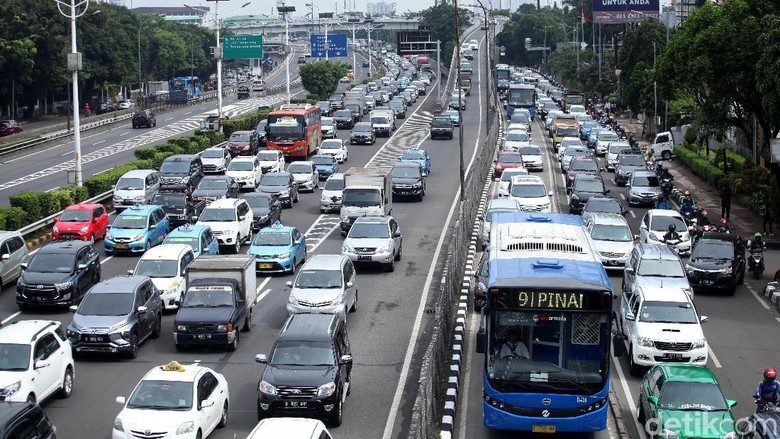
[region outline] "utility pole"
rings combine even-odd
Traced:
[[[328,51],[329,53],[328,30],[328,24],[327,20],[333,17],[333,12],[320,12],[319,15],[320,20],[324,19],[326,20],[324,25],[325,27],[324,41],[325,55],[325,60],[328,61],[329,57]]]
[[[283,5],[277,5],[277,11],[283,15],[285,26],[285,56],[284,60],[285,64],[286,81],[287,103],[289,105],[291,96],[290,93],[290,76],[289,61],[288,57],[289,53],[289,28],[288,13],[296,11],[294,6],[288,6],[281,4]]]
[[[461,202],[465,201],[465,175],[464,156],[463,133],[464,122],[459,124],[459,166],[460,188],[459,194]],[[460,67],[460,49],[461,43],[460,24],[458,0],[453,0],[454,4],[456,39],[455,51],[456,55],[456,65]],[[463,122],[462,101],[465,98],[462,91],[458,88],[458,108],[459,120]],[[459,87],[461,79],[461,69],[458,67],[456,82]]]
[[[657,120],[658,119],[657,114],[658,109],[657,106],[658,105],[657,98],[657,81],[654,81],[654,88],[653,86],[654,94],[654,105],[653,124],[655,128],[654,132],[657,134],[658,133]],[[657,43],[653,42],[653,52],[654,60],[653,67],[655,70],[656,64],[656,44]]]

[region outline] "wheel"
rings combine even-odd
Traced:
[[[744,284],[745,273],[744,268],[737,280],[737,284]],[[775,281],[777,281],[778,277],[777,273],[775,276]]]
[[[99,283],[101,279],[101,269],[99,265],[97,269],[93,280],[95,284]]]
[[[239,340],[239,331],[236,331],[236,334],[233,340],[233,342],[228,345],[228,350],[231,351],[236,351],[238,346]]]
[[[152,246],[151,241],[147,239],[147,242],[146,240],[144,251],[148,251],[151,247]]]
[[[160,337],[162,329],[162,318],[161,314],[157,316],[157,321],[150,335],[150,337],[155,339]]]
[[[71,298],[70,305],[78,305],[79,301],[79,299],[81,296],[81,292],[79,288],[76,288],[74,291],[73,295]]]
[[[755,269],[754,267],[753,273],[754,279],[758,279],[761,277],[761,273],[757,266]]]
[[[223,406],[223,409],[219,423],[218,422],[217,428],[223,428],[226,426],[228,419],[228,408],[229,406],[227,401],[226,400]]]
[[[638,403],[638,411],[637,420],[638,422],[643,424],[646,420],[646,416],[643,405],[642,406],[641,399]]]
[[[244,324],[242,330],[245,332],[250,332],[251,330],[251,325],[252,313],[253,309],[250,305],[250,308],[245,318]]]
[[[293,200],[294,203],[298,203],[299,199],[299,194],[297,191],[296,194]]]
[[[61,387],[59,391],[59,398],[66,398],[70,397],[72,393],[73,383],[73,370],[69,365],[66,369],[64,374]]]
[[[399,261],[401,260],[402,250],[402,245],[399,245],[398,253],[395,255],[394,259],[395,261]]]
[[[202,433],[199,429],[196,435],[196,439],[202,439]]]
[[[629,371],[631,375],[636,376],[640,376],[642,371],[640,366],[635,363],[633,359],[633,349],[631,346],[629,349]]]
[[[356,291],[355,295],[355,299],[350,309],[349,308],[349,312],[354,312],[357,310],[358,296],[358,292]]]
[[[234,254],[240,254],[241,242],[240,234],[238,235],[236,235],[236,240],[235,247],[232,249],[231,249]]]
[[[331,427],[338,427],[342,424],[343,414],[343,404],[344,398],[342,395],[337,402],[334,413],[330,416],[328,420]]]
[[[662,152],[662,159],[667,161],[671,159],[671,152],[667,150]]]
[[[304,255],[302,261],[301,259],[301,264],[305,263],[307,259],[307,253],[308,251],[306,247],[304,250]]]
[[[386,265],[386,271],[389,272],[394,272],[395,259],[392,259],[390,263]]]
[[[95,238],[94,234],[90,234],[89,239],[88,241],[92,244],[94,244],[95,240]]]
[[[138,338],[136,334],[132,332],[131,336],[130,341],[131,348],[127,355],[128,358],[133,359],[137,358],[139,346],[138,345]]]
[[[26,401],[30,403],[34,403],[36,402],[36,398],[34,394],[32,393],[30,393],[27,398]]]

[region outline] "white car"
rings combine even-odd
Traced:
[[[619,153],[625,150],[632,150],[631,146],[628,142],[624,141],[612,141],[608,143],[606,157],[606,169],[609,171],[615,171],[617,164],[617,160]]]
[[[148,437],[194,439],[205,439],[217,428],[222,428],[227,424],[229,405],[229,386],[223,375],[210,368],[194,364],[185,366],[174,361],[165,365],[152,368],[138,383],[128,399],[120,395],[115,401],[123,405],[123,409],[115,419],[112,431],[112,439],[135,439],[139,437]]]
[[[227,168],[231,161],[232,157],[226,148],[218,147],[213,147],[204,150],[201,154],[201,158],[204,173],[214,173],[221,174],[226,172]]]
[[[525,168],[509,168],[504,170],[500,178],[496,178],[496,196],[501,197],[505,197],[509,195],[509,187],[511,180],[512,176],[523,175],[529,175],[529,170]]]
[[[495,198],[490,201],[483,217],[482,216],[481,239],[482,248],[485,249],[489,242],[490,230],[490,226],[493,214],[498,213],[518,213],[521,211],[515,199],[507,198]]]
[[[586,108],[582,105],[571,105],[568,112],[574,114],[585,114],[586,112]]]
[[[261,165],[259,159],[255,156],[236,156],[230,163],[225,174],[231,177],[238,183],[240,188],[246,188],[253,190],[258,186],[263,174]]]
[[[562,111],[558,110],[549,110],[545,120],[545,127],[551,137],[552,129],[552,124],[554,120],[556,115],[562,113]]]
[[[28,320],[15,322],[0,328],[0,400],[22,402],[31,400],[40,403],[56,393],[65,398],[71,396],[75,371],[71,345],[60,322],[45,320]]]
[[[553,191],[548,191],[541,177],[537,176],[514,176],[511,180],[509,188],[509,198],[515,200],[521,211],[532,212],[551,213],[551,199],[553,195]]]
[[[602,156],[606,154],[608,149],[609,142],[619,141],[620,137],[614,132],[606,130],[601,130],[597,135],[597,141],[596,145],[595,150],[597,156]]]
[[[572,137],[564,137],[560,143],[556,152],[557,154],[557,158],[559,162],[562,160],[563,154],[567,147],[572,146],[582,147],[583,143],[578,138]]]
[[[572,159],[576,156],[583,156],[585,157],[590,156],[590,152],[587,147],[583,146],[570,146],[565,149],[562,156],[561,161],[561,169],[563,173],[567,172]]]
[[[333,117],[321,117],[321,125],[322,137],[325,138],[335,139],[337,134],[337,129],[336,124]]]
[[[520,122],[514,122],[509,124],[505,131],[507,132],[516,131],[523,131],[527,132],[530,137],[531,131],[531,125],[529,124],[524,123]]]
[[[223,198],[214,201],[205,208],[196,224],[210,226],[221,247],[230,249],[233,253],[239,253],[241,245],[246,241],[251,240],[253,217],[251,209],[246,200],[234,198]]]
[[[641,374],[644,367],[667,362],[677,364],[684,364],[706,366],[708,359],[708,344],[700,325],[709,319],[705,316],[699,316],[690,296],[681,289],[657,287],[640,287],[624,293],[621,301],[620,320],[620,328],[628,351],[630,372],[635,375]]]
[[[191,246],[186,244],[162,244],[146,251],[139,260],[134,270],[127,271],[129,275],[141,275],[150,277],[153,283],[160,293],[165,309],[169,310],[178,308],[176,302],[181,301],[187,288],[185,268],[196,258]]]
[[[543,171],[544,167],[543,154],[541,148],[537,145],[530,144],[522,146],[514,150],[521,154],[524,167],[530,171]]]
[[[127,100],[123,100],[118,102],[117,108],[121,110],[128,109],[132,108],[134,105],[133,101]]]
[[[598,253],[605,269],[616,269],[621,270],[625,268],[626,261],[634,246],[634,238],[628,223],[623,215],[608,213],[599,213],[591,213],[586,220],[586,226],[594,243],[595,249]]]
[[[327,139],[322,142],[319,149],[319,153],[333,156],[337,161],[339,163],[343,163],[348,160],[348,147],[346,143],[341,139]]]
[[[320,204],[320,213],[327,213],[332,211],[339,212],[342,204],[344,184],[344,173],[334,173],[326,181],[322,190]]]
[[[282,152],[274,149],[267,150],[261,150],[255,155],[260,162],[260,166],[263,174],[271,172],[283,172],[285,168],[286,163]]]
[[[667,233],[669,224],[674,224],[677,232],[680,236],[681,241],[677,246],[678,254],[682,256],[690,254],[691,248],[691,244],[690,235],[685,222],[681,214],[675,210],[667,209],[650,209],[645,214],[640,224],[639,231],[639,239],[641,243],[662,243],[663,236]]]
[[[478,40],[474,39],[471,39],[468,44],[470,49],[473,51],[478,51],[479,45],[479,44]]]
[[[292,174],[300,189],[312,191],[319,186],[319,174],[316,167],[312,161],[299,161],[290,164],[287,169],[288,173]]]
[[[267,418],[260,421],[250,433],[246,439],[284,438],[289,439],[332,439],[331,435],[325,426],[323,422],[317,419],[304,418],[280,417],[278,418]]]
[[[517,151],[519,148],[527,146],[530,144],[531,138],[530,134],[523,130],[512,130],[506,132],[504,140],[504,144],[502,149],[506,151]]]

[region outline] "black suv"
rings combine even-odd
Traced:
[[[376,141],[376,135],[374,131],[370,122],[357,122],[354,126],[350,135],[350,144],[369,144],[373,145]]]
[[[86,291],[101,280],[101,266],[99,256],[91,242],[85,241],[62,241],[48,244],[43,247],[26,263],[22,264],[22,273],[17,283],[17,289],[16,302],[20,309],[24,309],[30,306],[68,306],[78,303]]]
[[[203,178],[192,193],[193,200],[202,200],[208,203],[223,198],[237,198],[240,190],[240,186],[232,177],[225,175],[220,175],[216,176],[207,176]]]
[[[450,139],[453,139],[454,133],[454,126],[452,120],[449,116],[440,116],[434,118],[431,122],[430,129],[430,133],[431,139],[435,139],[438,137],[442,137]]]
[[[611,191],[606,189],[601,176],[589,174],[581,174],[576,176],[571,188],[570,211],[571,214],[582,214],[584,206],[591,197],[599,195],[605,196]]]
[[[686,271],[689,283],[694,290],[713,290],[724,291],[731,295],[735,292],[737,285],[743,283],[746,270],[746,260],[745,256],[746,248],[744,241],[737,234],[723,233],[706,233],[695,243],[686,267]]]
[[[252,211],[253,217],[253,231],[256,232],[265,227],[267,227],[282,219],[282,209],[281,202],[273,195],[267,193],[253,192],[240,195],[247,201]]]
[[[149,128],[156,127],[156,118],[155,113],[148,109],[142,110],[137,110],[134,114],[132,118],[132,128],[138,128],[142,126],[145,126]]]
[[[206,201],[201,199],[195,199],[187,193],[181,192],[159,192],[151,199],[151,204],[160,206],[169,219],[172,229],[186,223],[195,222],[202,212],[206,205]]]
[[[399,197],[413,197],[420,201],[422,201],[426,191],[426,187],[425,178],[422,172],[422,168],[420,164],[416,162],[399,162],[394,164],[391,171],[392,191],[392,195],[394,200]]]
[[[255,357],[256,362],[266,365],[257,387],[257,404],[258,420],[278,414],[299,414],[324,418],[333,426],[338,426],[342,423],[343,402],[350,392],[352,361],[351,349],[345,323],[338,315],[297,313],[290,316],[278,335],[269,357],[261,354]]]
[[[633,171],[638,170],[647,170],[647,161],[643,155],[635,152],[622,153],[622,152],[618,154],[617,161],[615,168],[615,183],[619,186],[626,186],[630,178]]]
[[[161,179],[160,191],[178,191],[191,192],[197,187],[204,175],[203,166],[200,156],[192,154],[193,155],[174,155],[167,158],[162,162],[159,170]]]
[[[338,129],[339,128],[344,128],[351,129],[354,125],[354,119],[351,110],[344,109],[344,110],[339,109],[335,111],[333,117]]]
[[[282,203],[283,207],[287,207],[291,208],[294,202],[298,202],[299,194],[299,187],[292,174],[285,172],[271,172],[263,175],[256,191],[273,195]]]
[[[51,423],[41,407],[36,402],[0,402],[0,438],[25,438],[56,439],[56,429]]]
[[[258,124],[255,130],[257,134],[258,138],[258,147],[267,147],[267,131],[268,119],[262,119]]]

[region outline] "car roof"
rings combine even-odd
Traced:
[[[227,175],[223,174],[221,175],[205,175],[201,180],[201,181],[206,180],[228,180],[233,178]],[[176,192],[160,192],[165,194],[178,193]]]
[[[651,215],[652,216],[660,216],[671,217],[682,218],[682,215],[678,212],[674,210],[670,209],[649,209],[647,213]]]
[[[307,261],[300,270],[307,269],[327,269],[331,270],[335,267],[339,267],[346,256],[339,254],[316,254],[308,257]]]
[[[146,373],[142,379],[143,380],[168,381],[194,382],[197,377],[203,372],[212,369],[198,365],[182,365],[174,361],[173,361],[165,365],[156,366]]]
[[[671,260],[675,260],[679,261],[679,256],[668,246],[664,244],[640,243],[637,246],[642,259]]]
[[[251,156],[237,156],[233,158],[231,162],[240,162],[244,161],[249,162],[253,162],[256,157],[253,155],[249,155]]]
[[[238,198],[222,198],[212,202],[212,203],[205,207],[205,209],[220,208],[233,208],[237,206],[241,202],[246,202],[245,200]]]
[[[511,198],[503,197],[498,198],[491,199],[488,205],[487,210],[495,208],[504,208],[515,209],[519,210],[516,200]]]
[[[22,238],[22,235],[16,231],[8,231],[0,230],[0,240],[7,239],[5,238],[16,236]]]
[[[422,165],[421,164],[417,162],[399,161],[394,164],[393,167],[400,167],[415,168],[419,169]]]
[[[98,203],[76,203],[78,204],[73,204],[66,207],[64,210],[91,210],[97,207],[103,207],[103,205]]]
[[[288,176],[292,175],[288,172],[284,171],[281,171],[277,172],[269,172],[265,174],[263,174],[263,177],[268,176]]]
[[[698,239],[697,243],[703,240],[716,240],[732,242],[736,242],[741,240],[741,237],[737,234],[718,232],[706,232]]]
[[[638,287],[644,300],[649,301],[671,302],[678,303],[691,303],[690,297],[684,289],[680,288],[665,288],[662,286],[643,286]]]
[[[257,232],[258,234],[263,233],[277,233],[284,232],[289,233],[296,229],[292,226],[287,226],[283,225],[280,221],[276,221],[276,222],[269,226],[265,227],[261,229]]]
[[[51,320],[19,320],[9,324],[6,324],[0,327],[0,343],[23,344],[29,344],[38,333],[49,327],[57,327],[61,323]]]
[[[158,172],[157,170],[143,169],[139,170],[133,170],[129,171],[122,175],[122,178],[128,177],[129,178],[135,177],[136,178],[142,178],[147,176],[148,175],[153,174]]]
[[[159,209],[160,207],[156,205],[134,205],[127,209],[120,212],[118,216],[127,215],[148,215],[155,210]]]
[[[575,178],[575,183],[579,180],[596,180],[604,182],[601,176],[602,175],[590,174],[586,174],[578,173]]]
[[[267,418],[260,421],[250,433],[249,438],[255,439],[277,437],[285,437],[308,438],[314,434],[321,425],[324,431],[324,425],[319,419],[305,418],[278,417],[276,418]]]
[[[336,160],[335,159],[332,155],[328,154],[316,154],[311,156],[312,159],[317,158],[324,158],[332,160]]]
[[[190,161],[194,160],[198,158],[198,155],[190,154],[176,154],[178,155],[173,155],[168,157],[163,161],[168,162],[181,162]]]
[[[75,254],[85,247],[92,245],[89,241],[69,240],[67,241],[62,241],[49,243],[39,249],[38,253],[48,254],[46,253],[69,254]]]
[[[572,158],[572,165],[574,162],[581,161],[588,161],[592,162],[597,163],[595,159],[596,158],[594,158],[590,156],[576,156]]]
[[[519,152],[515,151],[499,151],[499,156],[503,155],[516,156],[521,156],[521,154]]]
[[[531,175],[516,175],[511,177],[511,184],[514,185],[540,185],[538,184],[544,185],[544,181],[539,176]]]
[[[339,179],[343,180],[344,178],[344,173],[333,173],[327,180],[335,179]]]
[[[178,259],[182,257],[186,253],[192,251],[192,248],[186,244],[176,244],[170,243],[168,244],[162,244],[149,249],[141,256],[141,260],[157,259],[164,260],[170,260],[173,255]]]
[[[666,364],[660,364],[656,366],[661,369],[666,377],[666,381],[687,382],[697,382],[719,384],[713,373],[707,367],[688,365]]]
[[[305,165],[314,166],[314,163],[311,161],[293,161],[295,162],[291,162],[290,165],[297,164],[303,164]]]
[[[648,170],[636,170],[631,173],[632,178],[637,175],[645,177],[649,177],[654,176],[656,175],[654,171]]]
[[[295,313],[289,317],[280,332],[277,340],[295,340],[318,341],[330,341],[332,336],[331,331],[335,330],[336,322],[339,317],[335,314],[313,313]]]
[[[393,218],[387,214],[382,216],[364,216],[356,218],[354,224],[362,223],[377,224],[388,224]]]
[[[231,133],[231,137],[234,134],[251,134],[255,132],[256,131],[250,130],[238,130]]]
[[[629,227],[627,220],[622,215],[614,213],[598,212],[592,212],[589,217],[589,221],[595,224],[612,225],[616,225]]]
[[[211,227],[207,225],[197,224],[191,224],[187,223],[169,231],[168,238],[172,235],[187,236],[198,236],[205,230]]]

